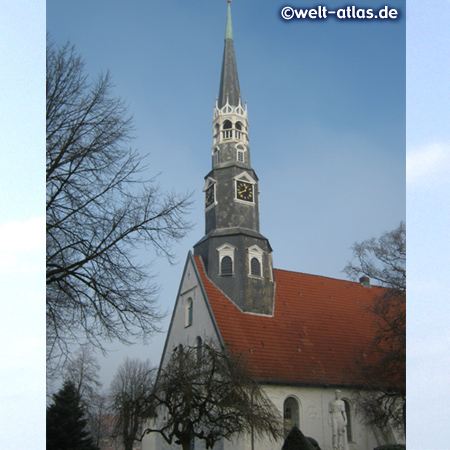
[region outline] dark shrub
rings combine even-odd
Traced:
[[[321,449],[318,443],[314,438],[310,437],[306,437],[307,440],[312,444],[315,449],[316,450],[321,450]]]
[[[316,450],[315,448],[308,440],[298,428],[294,426],[289,433],[285,440],[283,445],[282,450]]]

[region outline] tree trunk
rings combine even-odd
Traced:
[[[134,439],[130,438],[125,438],[124,441],[124,450],[133,450]]]
[[[190,439],[189,441],[185,441],[181,442],[182,449],[185,450],[190,450],[191,448],[191,444]]]

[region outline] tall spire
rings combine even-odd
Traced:
[[[233,43],[230,0],[228,4],[225,39],[220,85],[219,99],[214,106],[212,129],[213,133],[212,168],[205,177],[205,184],[203,190],[205,194],[205,235],[194,247],[194,253],[202,258],[209,278],[234,304],[244,312],[271,315],[273,311],[275,286],[273,277],[271,247],[267,238],[260,234],[258,178],[251,165],[248,131],[249,127],[247,111],[241,103],[240,92]]]
[[[231,16],[231,5],[230,7],[231,0],[227,0],[228,4],[224,49],[221,75],[218,105],[221,109],[227,102],[232,106],[238,106],[239,102],[240,90],[235,56],[233,42],[233,38]]]

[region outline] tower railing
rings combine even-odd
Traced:
[[[246,142],[247,138],[246,133],[245,133],[240,130],[233,128],[229,129],[222,130],[222,140],[234,139],[241,140],[245,140]]]
[[[235,128],[230,128],[228,129],[222,130],[214,135],[214,144],[216,144],[220,142],[220,141],[231,140],[238,140],[246,143],[248,142],[248,138],[247,133],[242,131]]]

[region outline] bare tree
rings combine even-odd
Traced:
[[[95,396],[92,402],[89,406],[89,414],[87,419],[88,423],[88,428],[95,445],[100,448],[102,447],[103,441],[108,441],[110,437],[110,428],[109,417],[110,417],[108,408],[107,399],[103,394]]]
[[[353,248],[357,263],[349,263],[344,270],[351,276],[364,275],[376,280],[383,286],[387,288],[382,295],[377,298],[368,312],[373,315],[376,331],[374,342],[370,348],[361,349],[361,356],[357,359],[361,381],[368,389],[364,393],[360,393],[357,399],[358,408],[364,413],[366,423],[382,428],[389,424],[405,431],[406,425],[406,227],[402,221],[397,229],[384,234],[378,239],[373,238],[360,243],[356,243]]]
[[[154,387],[156,369],[152,367],[149,360],[143,361],[127,358],[119,368],[112,382],[109,393],[109,399],[111,412],[115,415],[113,430],[113,437],[121,437],[125,450],[132,450],[134,442],[140,440],[142,433],[142,420],[150,414],[152,406],[152,398],[151,393]]]
[[[72,382],[81,400],[86,406],[98,395],[102,385],[100,381],[99,373],[100,367],[92,349],[85,345],[80,347],[74,358],[72,358],[64,368],[63,376],[64,380]]]
[[[106,429],[103,419],[104,414],[106,413],[105,402],[105,398],[101,391],[102,384],[100,381],[99,373],[100,367],[94,353],[93,349],[88,345],[84,345],[79,348],[74,357],[69,356],[63,369],[63,378],[64,382],[71,382],[75,388],[81,404],[85,412],[88,429],[96,445],[99,446],[102,438],[105,437]]]
[[[176,443],[186,450],[190,449],[191,441],[196,438],[205,441],[206,448],[213,448],[214,444],[222,438],[229,439],[235,434],[249,432],[256,436],[268,435],[275,440],[283,438],[283,428],[280,414],[278,410],[248,374],[244,360],[211,345],[206,344],[199,347],[179,347],[172,355],[166,366],[160,369],[154,393],[155,408],[159,415],[154,421],[155,425],[146,429],[143,435],[154,432],[159,433],[168,444]]]
[[[356,277],[361,275],[365,275],[377,281],[380,285],[403,292],[406,290],[406,225],[402,221],[399,226],[393,231],[384,233],[380,238],[371,238],[360,243],[356,242],[352,248],[355,261],[348,263],[344,270],[350,277]]]
[[[48,39],[47,48],[47,95],[46,108],[47,130],[46,149],[47,157],[46,172],[47,194],[46,206],[47,224],[47,356],[49,365],[56,363],[61,355],[67,355],[69,343],[87,341],[101,348],[105,338],[129,342],[138,336],[144,337],[157,330],[161,315],[155,303],[158,288],[150,276],[149,267],[136,261],[135,249],[142,246],[153,248],[155,255],[165,255],[172,263],[171,245],[185,236],[190,227],[185,217],[190,204],[190,194],[180,195],[173,192],[163,192],[154,179],[143,179],[142,175],[147,169],[138,153],[128,147],[131,141],[132,124],[123,101],[111,96],[110,74],[100,75],[96,81],[90,81],[84,73],[84,63],[69,44],[57,49]]]

